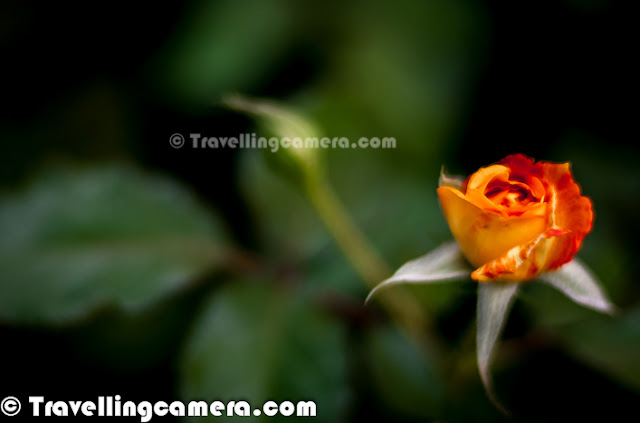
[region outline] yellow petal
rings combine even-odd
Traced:
[[[507,182],[509,178],[509,168],[502,165],[494,165],[482,168],[469,177],[468,186],[470,188],[476,189],[481,192],[484,192],[490,181],[497,180]]]
[[[554,255],[554,249],[557,245],[561,245],[570,234],[570,231],[559,229],[550,229],[533,240],[525,244],[514,247],[509,250],[504,254],[496,259],[484,264],[473,272],[471,276],[473,280],[484,281],[492,281],[519,282],[527,280],[539,275],[542,271],[547,270]]]
[[[441,187],[437,189],[444,215],[454,236],[467,260],[474,266],[479,267],[501,256],[512,248],[529,242],[545,231],[547,221],[546,216],[514,217],[504,217],[496,213],[481,209],[467,200],[464,194],[455,188],[447,187]]]

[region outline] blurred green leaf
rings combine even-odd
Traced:
[[[339,197],[358,225],[376,248],[387,260],[392,267],[398,267],[410,259],[435,248],[444,242],[451,240],[451,235],[441,211],[436,191],[441,163],[430,166],[429,162],[424,162],[419,171],[402,165],[403,159],[397,150],[357,150],[330,150],[327,159],[328,168],[327,174]]]
[[[367,366],[376,390],[386,403],[397,411],[409,416],[432,417],[439,414],[438,408],[441,404],[444,393],[444,383],[438,371],[438,363],[434,354],[426,353],[422,350],[395,327],[380,327],[370,331],[364,341],[364,353]]]
[[[418,169],[434,159],[437,166],[444,149],[460,122],[466,107],[465,100],[477,61],[486,50],[480,43],[485,35],[483,5],[461,1],[422,1],[400,0],[392,3],[382,0],[355,2],[338,17],[349,28],[339,47],[334,49],[332,59],[323,85],[318,89],[319,111],[324,117],[318,121],[332,123],[325,127],[336,135],[353,137],[368,136],[394,136],[398,141],[397,157],[403,158],[397,164]]]
[[[0,215],[0,319],[18,323],[64,323],[84,316],[97,307],[111,303],[128,309],[137,309],[167,295],[221,264],[226,254],[226,240],[219,222],[182,187],[170,180],[145,174],[126,167],[111,166],[88,170],[52,169],[42,174],[26,191],[1,197]]]
[[[111,309],[102,311],[85,324],[75,325],[70,329],[68,341],[79,355],[89,358],[95,363],[120,372],[125,372],[156,369],[165,363],[173,360],[185,337],[185,328],[192,322],[195,312],[194,305],[200,304],[202,289],[207,289],[206,281],[201,288],[190,289],[162,300],[135,312]]]
[[[590,317],[570,325],[557,328],[554,332],[559,335],[569,351],[580,360],[602,371],[616,380],[640,393],[640,307],[636,307],[621,315],[613,318],[592,313]]]
[[[255,216],[256,224],[263,250],[274,256],[295,262],[306,259],[316,254],[330,242],[329,234],[311,206],[299,190],[278,175],[269,167],[261,154],[250,152],[242,156],[239,175],[241,188],[247,201]]]
[[[316,401],[318,422],[340,422],[348,399],[345,333],[336,321],[320,313],[301,299],[264,285],[236,282],[213,296],[206,304],[191,333],[182,359],[181,372],[181,397],[187,399],[246,400],[254,408],[261,407],[265,401]],[[277,417],[263,417],[252,420],[276,422],[281,420]]]
[[[151,66],[150,72],[158,90],[167,94],[174,99],[198,106],[208,105],[217,100],[221,93],[231,91],[247,91],[264,77],[286,50],[294,19],[285,4],[255,0],[239,2],[226,0],[217,2],[203,1],[192,2],[182,18],[177,30]]]

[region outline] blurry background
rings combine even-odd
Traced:
[[[225,399],[317,401],[319,421],[498,421],[505,418],[486,399],[473,362],[474,283],[410,289],[434,320],[441,346],[421,348],[403,334],[379,305],[361,306],[368,292],[291,178],[266,151],[173,148],[168,141],[173,133],[223,137],[258,131],[250,118],[220,106],[222,95],[239,93],[276,100],[311,118],[326,137],[396,137],[396,150],[322,150],[327,175],[350,215],[393,269],[451,238],[434,193],[442,163],[453,173],[468,174],[511,153],[522,152],[542,161],[571,162],[576,179],[595,206],[595,225],[579,254],[598,276],[621,313],[612,319],[581,308],[547,287],[526,286],[512,311],[495,364],[496,391],[518,421],[562,421],[627,415],[636,410],[640,392],[640,298],[638,251],[640,199],[637,134],[630,107],[637,73],[632,70],[632,15],[623,1],[573,0],[509,3],[489,1],[358,1],[228,0],[142,7],[87,3],[64,11],[58,5],[13,1],[0,2],[0,141],[0,324],[2,372],[0,396],[16,395],[26,411],[28,394],[70,400],[120,394],[124,400]]]

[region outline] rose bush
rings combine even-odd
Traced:
[[[585,235],[591,230],[593,219],[591,200],[581,195],[579,186],[574,182],[568,163],[560,164],[537,162],[521,154],[508,156],[496,164],[482,168],[472,175],[458,188],[441,184],[438,193],[443,212],[453,235],[467,260],[477,269],[470,276],[476,280],[524,281],[535,277],[544,271],[553,270],[570,261],[579,248]]]

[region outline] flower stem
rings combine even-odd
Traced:
[[[319,172],[308,172],[305,187],[306,193],[311,203],[349,261],[370,290],[392,274],[389,267],[367,241],[346,212],[338,198],[325,179]],[[416,339],[426,342],[426,338],[431,330],[431,325],[429,320],[414,297],[403,291],[395,289],[380,297],[380,301],[394,319]],[[429,343],[433,346],[434,342],[431,338]]]

